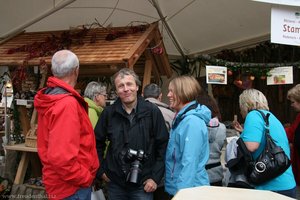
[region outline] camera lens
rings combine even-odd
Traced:
[[[141,164],[139,160],[136,160],[132,162],[131,165],[130,171],[127,177],[127,182],[134,183],[138,183],[139,173],[141,172],[140,167]]]

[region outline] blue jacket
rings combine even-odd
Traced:
[[[211,120],[211,112],[206,106],[198,104],[194,101],[192,101],[179,111],[173,123],[168,144],[166,156],[166,170],[165,189],[170,195],[175,195],[179,189],[200,186],[205,185],[209,185],[209,178],[205,168],[207,162],[209,157],[209,151],[208,132],[206,124]]]

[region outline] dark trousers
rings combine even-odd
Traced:
[[[152,199],[157,200],[169,200],[171,199],[170,195],[166,192],[165,191],[164,187],[162,186],[163,187],[158,187],[156,191],[155,191],[153,195],[154,195],[154,198]]]
[[[124,188],[112,182],[108,182],[110,183],[107,183],[108,195],[108,200],[153,200],[153,193],[147,193],[144,191],[144,187],[143,185],[138,187],[128,187]]]

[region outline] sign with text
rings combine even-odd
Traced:
[[[291,45],[299,46],[300,44],[300,8],[272,8],[271,23],[271,42],[274,43],[284,44]]]
[[[206,66],[206,80],[207,84],[227,84],[227,67],[213,66]]]
[[[278,67],[271,70],[270,71],[270,76],[267,77],[267,85],[274,85],[289,84],[293,84],[293,67],[291,66],[288,66],[284,67]]]

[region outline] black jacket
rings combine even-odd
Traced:
[[[145,101],[142,97],[138,97],[135,118],[130,122],[119,98],[114,104],[105,108],[100,117],[95,128],[97,150],[99,159],[101,166],[96,176],[100,178],[104,172],[111,181],[123,187],[127,186],[126,179],[126,173],[123,171],[129,171],[131,161],[124,161],[122,153],[129,148],[135,150],[143,150],[148,156],[142,162],[142,170],[140,176],[139,185],[141,185],[146,179],[151,178],[158,184],[163,176],[165,168],[165,155],[168,138],[168,132],[161,111],[154,104]],[[106,140],[110,141],[105,160],[103,157],[106,146]]]

